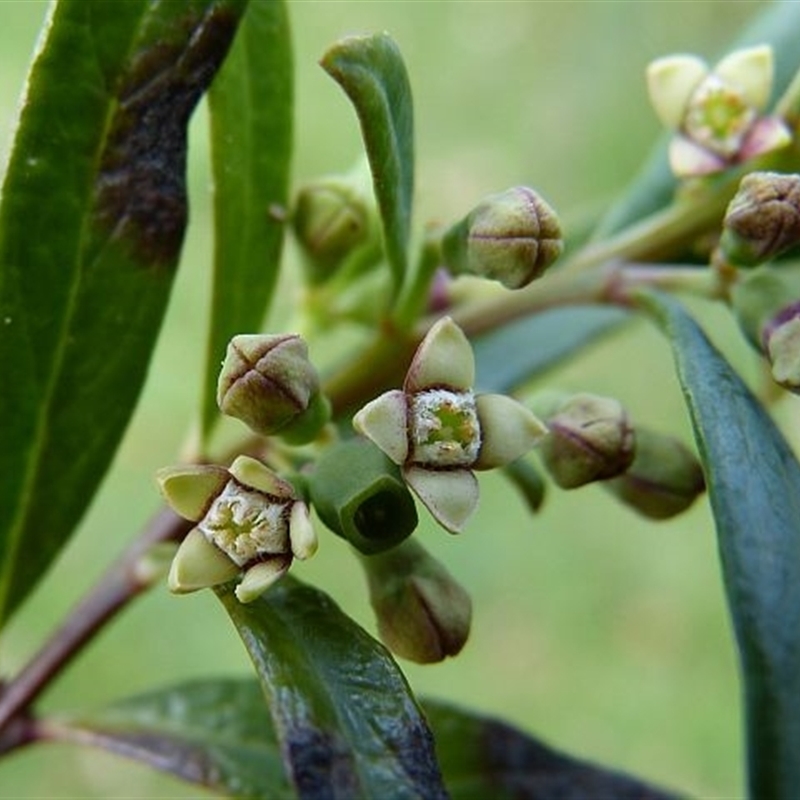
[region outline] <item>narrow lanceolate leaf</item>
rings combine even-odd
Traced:
[[[136,402],[167,301],[186,224],[186,126],[192,110],[227,52],[246,0],[194,0],[182,3],[130,0],[104,4],[65,0],[56,5],[46,41],[35,62],[3,188],[0,220],[0,432],[0,623],[4,620],[32,588],[79,520],[108,466]]]
[[[249,800],[290,800],[296,797],[285,775],[279,746],[260,685],[253,679],[209,679],[161,689],[125,700],[104,709],[40,722],[41,735],[46,739],[94,746],[137,761],[228,797],[245,798]]]
[[[612,205],[595,234],[599,237],[609,236],[668,206],[673,200],[677,182],[670,169],[667,157],[667,146],[671,136],[665,134],[659,141],[638,176],[618,201]],[[766,4],[764,10],[753,18],[752,22],[730,46],[727,51],[769,43],[773,47],[775,69],[772,97],[773,101],[783,94],[800,66],[797,47],[797,42],[800,35],[800,3],[789,0]],[[738,180],[739,173],[727,191],[732,195]],[[727,200],[723,199],[719,206],[721,216],[727,204]],[[642,86],[645,81],[643,63],[642,68]]]
[[[346,38],[329,49],[321,60],[321,65],[342,87],[354,105],[358,115],[373,177],[375,192],[382,219],[386,252],[393,276],[395,289],[399,288],[407,267],[414,180],[413,110],[410,84],[404,62],[397,46],[387,34]]]
[[[218,592],[250,655],[263,688],[279,740],[286,769],[301,800],[384,798],[431,800],[446,797],[435,758],[432,736],[405,680],[389,653],[349,618],[323,593],[286,576],[259,600],[243,606],[229,588]]]
[[[556,308],[515,321],[472,340],[476,361],[477,388],[486,392],[510,393],[526,381],[610,333],[630,316],[621,309],[599,306]]]
[[[441,767],[452,800],[600,800],[677,800],[677,796],[620,773],[564,754],[503,722],[474,714],[437,702],[427,700],[422,704],[434,734]]]
[[[207,436],[219,414],[216,402],[216,382],[228,341],[236,334],[256,332],[260,329],[274,289],[279,269],[285,224],[292,139],[293,66],[287,9],[283,0],[267,0],[249,5],[224,66],[215,79],[209,94],[214,201],[214,283],[203,395],[202,428]]]
[[[645,302],[672,342],[677,368],[705,469],[710,499],[716,523],[725,588],[739,647],[744,692],[750,793],[751,798],[785,800],[796,797],[800,779],[800,563],[800,467],[788,444],[755,397],[678,303],[665,297],[650,296]]]

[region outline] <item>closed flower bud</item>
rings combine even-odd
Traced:
[[[800,244],[800,175],[765,172],[754,172],[744,177],[736,194],[728,207],[724,221],[723,233],[720,242],[721,250],[729,261],[737,266],[752,267],[771,260]]]
[[[327,401],[320,393],[319,376],[308,358],[307,346],[300,336],[289,334],[273,335],[265,334],[237,335],[230,342],[218,381],[218,404],[223,413],[241,420],[257,433],[267,436],[277,434],[291,438],[294,443],[311,441],[328,419]]]
[[[526,187],[515,187],[486,198],[463,219],[448,230],[443,239],[442,246],[444,259],[449,269],[456,274],[469,274],[496,280],[511,289],[521,288],[540,276],[563,252],[562,232],[556,213],[536,191]]]
[[[653,519],[668,519],[686,510],[705,489],[705,481],[701,465],[693,453],[677,439],[648,429],[637,428],[636,456],[632,464],[624,474],[602,484],[626,504],[644,516]]]
[[[435,663],[460,652],[468,638],[471,622],[471,600],[465,590],[458,584],[441,563],[428,554],[416,541],[409,539],[396,548],[380,555],[361,558],[367,576],[371,603],[376,615],[380,639],[397,655],[418,663]]]
[[[397,466],[369,440],[357,438],[337,444],[325,451],[308,477],[308,486],[313,506],[323,523],[333,532],[346,539],[363,554],[375,554],[395,546],[412,533],[418,522],[414,500],[404,482]]]
[[[626,410],[616,399],[583,393],[570,396],[559,404],[546,421],[548,432],[540,441],[538,447],[544,463],[554,480],[561,488],[572,489],[594,481],[611,478],[625,471],[633,461],[635,449],[635,434]]]

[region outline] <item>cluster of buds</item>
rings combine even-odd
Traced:
[[[521,288],[540,276],[553,264],[563,251],[563,242],[560,224],[556,213],[540,195],[531,188],[519,186],[485,198],[466,216],[447,231],[442,240],[442,253],[448,270],[454,274],[468,274],[498,281],[511,290]]]
[[[495,468],[513,461],[532,448],[545,431],[545,427],[527,408],[505,395],[474,394],[475,364],[472,349],[464,333],[448,316],[434,324],[416,351],[401,390],[390,390],[369,403],[356,414],[353,421],[356,430],[374,442],[401,470],[404,479],[437,521],[449,532],[460,532],[478,503],[478,485],[473,471]]]
[[[792,140],[786,124],[778,117],[763,114],[770,99],[773,80],[773,52],[767,45],[733,51],[711,68],[700,58],[690,55],[674,55],[658,59],[650,64],[647,71],[648,90],[654,110],[664,124],[675,131],[669,150],[670,165],[677,177],[690,177],[711,174],[785,146]]]

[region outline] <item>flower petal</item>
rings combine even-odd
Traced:
[[[738,160],[746,161],[761,154],[775,150],[788,145],[792,140],[791,132],[783,121],[776,116],[759,118],[749,132],[738,153]]]
[[[236,577],[240,571],[239,567],[220,550],[206,539],[202,532],[195,528],[185,537],[173,559],[168,578],[168,586],[171,592],[179,594],[187,593],[224,583]]]
[[[155,473],[161,492],[169,504],[180,516],[193,521],[198,521],[202,519],[212,501],[222,490],[229,479],[228,471],[222,467],[211,465],[188,465],[162,468]]]
[[[759,111],[763,110],[769,102],[773,81],[774,65],[772,48],[768,44],[732,51],[713,67],[713,72],[727,83],[739,90],[745,101]]]
[[[678,54],[657,59],[649,64],[646,75],[649,95],[654,109],[659,118],[668,128],[678,129],[681,125],[688,101],[693,91],[709,73],[708,65],[701,59],[692,55]]]
[[[478,458],[473,468],[481,470],[495,468],[511,462],[528,452],[547,431],[546,426],[527,408],[513,399],[504,395],[494,394],[484,394],[477,397],[476,402],[482,437],[481,447]]]
[[[434,324],[417,349],[405,379],[404,389],[408,394],[432,387],[444,387],[460,390],[472,389],[475,379],[475,363],[472,348],[467,338],[459,326],[449,317],[444,317]]]
[[[479,495],[478,483],[472,472],[460,469],[436,471],[415,467],[408,467],[402,471],[406,481],[439,524],[452,533],[459,533],[477,506]]]
[[[292,552],[294,556],[301,560],[307,559],[316,553],[318,546],[318,538],[312,525],[308,506],[303,502],[294,502],[290,513],[289,532]]]
[[[242,580],[236,588],[235,593],[239,601],[243,603],[250,603],[259,597],[273,584],[287,572],[293,557],[289,556],[279,556],[259,563],[247,570]]]
[[[278,477],[275,473],[259,461],[248,456],[240,455],[234,461],[229,468],[228,472],[240,483],[244,485],[276,498],[289,500],[295,497],[294,488],[287,482]]]
[[[728,166],[727,162],[721,157],[709,150],[680,135],[676,135],[671,141],[669,147],[669,156],[670,166],[675,176],[680,178],[697,177],[722,171]]]
[[[407,400],[404,392],[400,390],[393,390],[383,394],[366,404],[353,418],[353,425],[356,431],[373,441],[395,464],[402,465],[408,457],[407,410]]]

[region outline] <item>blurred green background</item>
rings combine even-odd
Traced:
[[[675,522],[650,524],[632,515],[594,486],[572,494],[552,490],[541,514],[530,518],[501,477],[484,475],[478,515],[461,537],[450,537],[426,522],[418,534],[473,594],[475,612],[472,638],[459,658],[437,666],[405,669],[414,689],[511,720],[558,746],[703,798],[742,797],[742,757],[735,655],[721,592],[713,528],[705,501]],[[483,195],[521,182],[535,186],[567,218],[604,204],[632,177],[659,130],[646,98],[642,71],[651,58],[681,50],[715,58],[762,2],[535,2],[294,0],[290,5],[296,44],[297,95],[295,180],[348,169],[361,151],[357,123],[342,93],[315,63],[328,45],[345,34],[387,30],[397,40],[406,58],[415,95],[418,163],[417,220],[458,218]],[[210,273],[209,179],[205,108],[193,120],[190,159],[192,217],[182,267],[143,398],[111,472],[73,542],[7,632],[0,654],[3,675],[20,667],[58,620],[159,504],[151,473],[176,459],[197,404]],[[121,696],[190,677],[247,673],[247,657],[210,592],[176,599],[160,588],[139,602],[94,642],[43,701],[49,711],[97,705]],[[613,394],[626,402],[635,419],[690,438],[667,347],[651,329],[640,323],[547,377],[546,384]],[[203,792],[107,754],[64,746],[38,746],[0,761],[0,798],[197,797]],[[48,5],[37,0],[0,2],[0,148],[7,153],[26,69]],[[297,576],[316,582],[370,630],[373,625],[357,565],[339,540],[327,536],[316,560],[296,567]],[[723,313],[709,311],[713,334],[751,378],[753,366]],[[787,418],[794,408],[787,404],[777,410]]]

